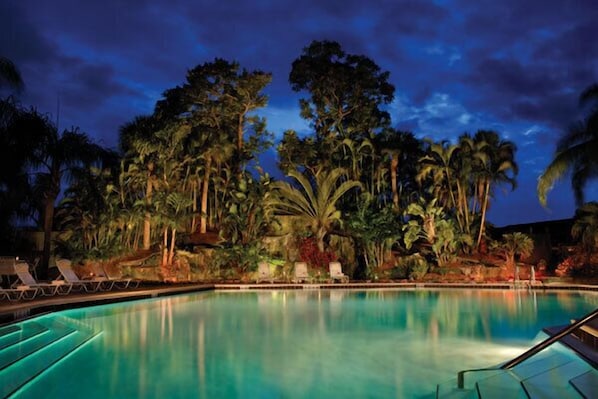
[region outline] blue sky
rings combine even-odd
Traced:
[[[235,60],[248,69],[259,69],[273,73],[273,81],[267,90],[270,97],[269,106],[260,113],[268,119],[268,127],[278,138],[286,128],[308,134],[309,126],[299,117],[298,94],[291,91],[288,79],[291,63],[312,40],[337,40],[347,52],[366,55],[391,74],[390,80],[396,87],[395,100],[389,108],[395,126],[413,131],[417,136],[451,140],[466,131],[473,133],[479,129],[493,129],[518,145],[519,187],[513,192],[497,191],[488,219],[499,225],[571,217],[575,211],[568,180],[561,183],[549,194],[548,210],[540,206],[534,193],[538,176],[551,159],[558,137],[578,115],[577,97],[584,88],[598,80],[598,8],[594,0],[559,1],[553,0],[453,0],[419,1],[414,0],[274,1],[170,1],[116,0],[90,1],[68,0],[1,0],[0,5],[0,54],[13,60],[21,70],[27,87],[20,97],[23,104],[32,105],[56,119],[58,102],[60,106],[60,128],[78,126],[105,146],[116,147],[119,126],[138,115],[150,113],[163,91],[183,82],[186,70],[216,57]],[[587,200],[598,199],[596,182],[587,190]]]

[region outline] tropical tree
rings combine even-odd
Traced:
[[[0,56],[0,88],[5,85],[9,87],[17,90],[21,90],[24,86],[24,84],[20,73],[18,69],[10,59]]]
[[[393,129],[384,129],[381,133],[375,136],[376,147],[384,157],[389,166],[393,209],[398,212],[400,208],[400,198],[403,193],[404,189],[409,189],[414,190],[416,167],[419,158],[423,156],[422,152],[421,143],[411,132],[405,132]]]
[[[152,216],[151,211],[153,204],[153,194],[157,184],[156,158],[158,153],[159,143],[155,134],[165,126],[152,116],[138,116],[131,122],[127,123],[120,128],[119,135],[119,139],[121,150],[128,158],[127,163],[127,168],[123,173],[122,178],[127,178],[131,190],[135,190],[138,188],[142,191],[138,196],[140,203],[145,208],[144,213],[142,249],[146,250],[150,249],[151,243],[151,220]]]
[[[366,276],[371,277],[377,269],[383,265],[386,257],[394,244],[401,238],[401,229],[397,228],[402,222],[399,215],[394,211],[390,205],[379,210],[369,194],[364,192],[365,197],[360,203],[357,210],[348,216],[347,229],[351,235],[355,240],[357,248],[356,252],[363,254]]]
[[[0,247],[9,252],[11,244],[9,238],[12,234],[16,220],[21,218],[25,219],[30,218],[34,209],[31,205],[34,197],[31,188],[29,176],[29,167],[35,143],[41,142],[40,138],[45,127],[45,122],[42,118],[34,117],[30,111],[23,108],[10,97],[4,100],[0,100],[0,231],[4,238],[0,244]]]
[[[74,128],[59,134],[55,126],[45,118],[44,129],[44,136],[31,160],[31,164],[36,169],[34,187],[41,201],[41,211],[43,223],[44,237],[43,253],[39,272],[40,278],[45,278],[47,274],[51,245],[51,236],[54,219],[55,203],[61,189],[61,183],[64,177],[68,178],[73,170],[82,166],[90,166],[99,162],[104,158],[108,156],[109,152],[100,146],[92,142],[87,135]]]
[[[575,214],[574,221],[571,232],[574,239],[578,240],[586,253],[591,253],[598,248],[598,202],[589,202],[577,209]]]
[[[518,267],[516,263],[516,256],[528,256],[532,253],[534,246],[533,240],[526,234],[518,232],[503,234],[501,241],[492,243],[493,248],[501,252],[505,257],[507,270],[512,271],[517,281],[519,278]]]
[[[320,169],[312,176],[308,177],[296,171],[290,171],[288,175],[298,183],[297,188],[286,182],[279,181],[272,184],[272,194],[267,203],[271,210],[279,214],[294,215],[301,218],[305,226],[309,228],[316,238],[319,251],[324,253],[326,236],[334,225],[342,221],[341,212],[336,206],[339,200],[347,193],[354,188],[362,187],[360,183],[352,180],[344,180],[347,172],[341,168],[336,168],[330,171]]]
[[[442,266],[449,262],[461,245],[471,245],[469,235],[459,233],[455,225],[453,220],[447,217],[442,207],[436,205],[437,200],[425,201],[422,197],[418,202],[411,203],[407,208],[405,213],[409,219],[407,223],[403,226],[405,248],[409,251],[418,240],[430,247],[434,255],[439,266]],[[423,251],[426,251],[426,247],[422,246]]]
[[[516,148],[512,142],[500,139],[498,133],[492,131],[480,130],[473,137],[466,133],[460,136],[457,143],[451,145],[448,141],[436,142],[428,141],[427,153],[420,161],[420,167],[417,179],[422,187],[428,187],[433,199],[438,198],[438,204],[444,207],[447,212],[455,217],[460,232],[471,237],[472,246],[476,233],[478,248],[481,243],[485,230],[486,215],[495,188],[503,184],[510,184],[514,190],[516,183],[515,179],[518,169],[514,159]]]
[[[488,156],[476,158],[485,161],[480,163],[472,175],[473,179],[473,191],[472,212],[478,212],[481,216],[476,247],[480,247],[485,230],[485,224],[487,211],[490,205],[490,199],[493,194],[493,188],[499,185],[506,184],[510,185],[512,189],[516,189],[516,176],[518,172],[518,166],[515,160],[515,156],[516,148],[515,144],[507,140],[501,140],[498,134],[493,131],[481,130],[475,133],[473,140],[477,145]]]
[[[289,79],[292,89],[297,92],[305,90],[309,92],[310,98],[300,100],[301,116],[311,122],[319,139],[332,135],[338,135],[342,138],[360,136],[366,137],[376,129],[388,125],[390,118],[388,113],[381,109],[381,105],[388,104],[393,100],[394,88],[388,81],[389,72],[381,72],[380,68],[370,59],[364,56],[347,54],[343,51],[339,43],[328,41],[313,41],[293,63]]]
[[[580,107],[586,111],[586,116],[571,127],[561,138],[558,143],[554,158],[539,178],[537,189],[538,197],[542,205],[546,206],[548,193],[556,182],[569,173],[571,174],[571,182],[576,201],[579,207],[584,201],[584,189],[588,181],[598,176],[598,84],[593,84],[582,92],[579,99]]]
[[[271,80],[271,75],[260,71],[250,72],[240,68],[239,63],[216,59],[212,62],[201,64],[188,71],[185,84],[166,91],[163,99],[156,104],[155,117],[168,124],[186,124],[190,130],[186,146],[196,154],[196,162],[193,168],[194,184],[189,185],[193,191],[201,187],[200,232],[204,234],[207,230],[210,184],[220,176],[211,177],[215,167],[218,173],[224,163],[229,170],[234,170],[240,179],[243,166],[258,153],[270,145],[264,119],[254,114],[255,110],[266,105],[267,97],[261,92]],[[213,197],[217,198],[215,191]]]
[[[420,168],[416,178],[420,185],[424,186],[427,182],[431,188],[432,197],[437,201],[438,205],[455,212],[460,231],[465,231],[464,222],[461,213],[457,211],[459,208],[459,203],[457,193],[457,184],[459,171],[456,166],[456,153],[461,150],[459,144],[451,144],[445,140],[437,143],[430,140],[426,140],[428,147],[427,154],[422,157],[420,161]]]
[[[369,167],[373,153],[372,139],[376,132],[389,125],[390,116],[383,106],[393,101],[394,87],[388,82],[389,72],[384,72],[370,59],[364,56],[348,54],[343,51],[339,43],[328,41],[313,41],[293,63],[289,79],[293,90],[299,92],[307,92],[308,96],[300,99],[301,117],[309,121],[315,132],[315,137],[298,138],[293,132],[286,133],[279,148],[283,170],[293,165],[306,167],[314,171],[319,168],[332,169],[338,167],[345,168],[351,175],[351,179],[359,179],[364,182],[361,176],[364,167]]]

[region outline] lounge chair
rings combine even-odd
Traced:
[[[108,291],[114,286],[114,282],[104,279],[98,279],[94,278],[90,279],[80,279],[76,274],[72,268],[70,260],[64,259],[56,259],[56,265],[60,272],[62,277],[66,283],[73,285],[74,287],[83,288],[87,292]],[[59,279],[54,281],[60,281]]]
[[[268,262],[260,262],[258,265],[258,276],[256,282],[256,283],[260,283],[262,281],[268,281],[273,284],[273,279],[272,275],[270,271],[270,266]]]
[[[28,264],[24,262],[19,262],[14,267],[15,272],[19,279],[13,286],[13,288],[24,290],[28,288],[37,288],[38,292],[37,293],[43,296],[52,296],[57,294],[64,295],[69,294],[72,289],[73,285],[67,283],[63,281],[60,281],[53,283],[38,282],[30,273]]]
[[[38,288],[29,287],[25,286],[23,286],[16,288],[10,288],[8,289],[0,288],[0,299],[7,299],[12,302],[13,301],[18,301],[23,299],[30,300],[34,299],[39,292]]]
[[[329,270],[330,278],[334,281],[349,282],[349,277],[342,272],[341,262],[330,262],[329,265]]]
[[[104,268],[100,263],[94,263],[92,266],[95,276],[95,280],[103,280],[107,282],[112,282],[114,287],[121,289],[132,288],[137,288],[141,282],[139,280],[131,278],[114,278],[109,275]]]
[[[292,280],[294,283],[303,282],[311,282],[312,280],[308,273],[307,268],[307,263],[303,262],[295,262],[294,267],[294,275]]]

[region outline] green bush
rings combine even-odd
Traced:
[[[418,280],[424,277],[428,271],[429,267],[428,263],[425,258],[418,253],[412,255],[401,258],[395,270],[397,270],[397,274],[403,275],[401,278],[408,278],[411,280]]]

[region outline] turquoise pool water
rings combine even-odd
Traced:
[[[542,327],[566,323],[598,307],[598,296],[594,294],[551,293],[547,294],[512,291],[385,290],[381,291],[298,291],[210,292],[66,311],[38,319],[39,324],[59,323],[61,327],[67,326],[102,333],[48,369],[17,392],[17,397],[28,398],[404,398],[429,397],[437,383],[453,378],[459,369],[490,366],[514,357],[531,345]],[[41,365],[49,355],[35,355]]]

